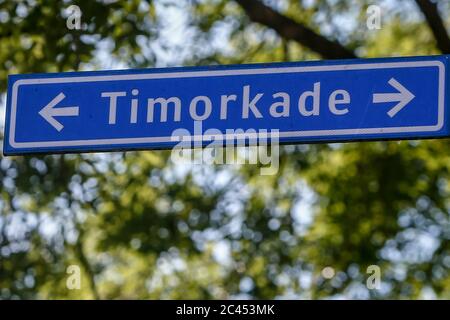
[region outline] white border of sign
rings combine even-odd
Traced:
[[[348,135],[379,134],[410,132],[430,132],[439,131],[444,123],[445,66],[441,61],[416,61],[412,62],[400,62],[349,64],[318,66],[258,68],[226,70],[198,71],[120,75],[75,77],[29,79],[22,79],[15,82],[12,91],[11,109],[9,135],[9,143],[12,147],[17,148],[61,147],[82,146],[118,145],[125,144],[162,143],[175,141],[169,136],[155,137],[105,139],[94,139],[59,141],[21,142],[15,142],[16,116],[18,88],[22,85],[43,84],[88,82],[109,81],[158,79],[203,77],[269,74],[294,73],[329,71],[342,71],[397,68],[420,67],[438,67],[439,71],[438,114],[438,121],[436,125],[428,126],[395,127],[383,128],[370,128],[302,131],[287,131],[278,133],[279,138],[331,136]],[[210,137],[199,135],[190,137],[194,141],[209,141]],[[225,138],[230,139],[248,138],[249,134],[236,134]]]

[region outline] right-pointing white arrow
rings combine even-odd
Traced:
[[[57,116],[79,116],[79,107],[75,106],[55,108],[56,105],[65,98],[65,94],[61,92],[43,108],[38,112],[49,124],[53,126],[56,130],[60,131],[65,127],[53,117]]]
[[[391,78],[388,82],[391,86],[398,90],[398,93],[383,93],[379,94],[379,93],[373,95],[373,103],[379,103],[398,102],[398,104],[386,113],[392,118],[401,110],[412,100],[415,98],[415,95],[413,94],[395,79]]]

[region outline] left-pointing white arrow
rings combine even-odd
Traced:
[[[65,127],[53,117],[57,116],[79,116],[79,106],[74,106],[55,108],[56,105],[65,98],[65,94],[61,92],[43,108],[39,112],[40,115],[58,131],[60,131]]]

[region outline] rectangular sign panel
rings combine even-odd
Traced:
[[[222,134],[228,140],[277,135],[280,143],[300,143],[443,137],[450,136],[448,101],[449,86],[448,81],[449,56],[329,61],[157,69],[18,75],[9,75],[4,148],[5,155],[36,153],[83,152],[118,150],[170,148],[178,144],[181,139],[201,145],[207,145]]]

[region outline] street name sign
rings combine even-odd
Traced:
[[[4,155],[38,153],[58,153],[170,148],[187,141],[201,146],[209,145],[211,141],[221,138],[229,143],[235,139],[251,145],[251,138],[278,136],[279,143],[307,143],[372,140],[434,138],[450,136],[449,111],[449,56],[369,59],[197,67],[14,75],[9,75],[5,126]]]

